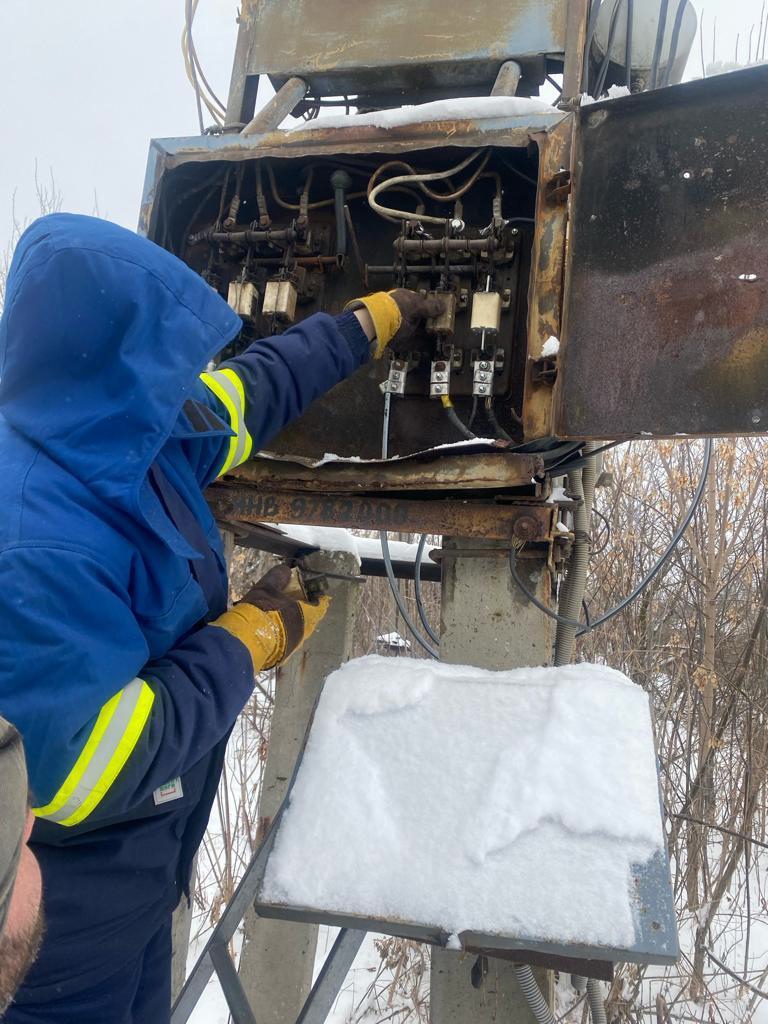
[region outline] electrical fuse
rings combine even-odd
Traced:
[[[435,398],[449,395],[450,391],[450,378],[451,366],[450,362],[444,359],[439,359],[431,362],[430,377],[430,397]]]
[[[473,387],[472,392],[473,396],[482,397],[491,397],[493,393],[493,384],[494,364],[491,359],[479,359],[473,362]]]
[[[478,333],[485,332],[493,334],[498,332],[500,326],[502,303],[502,297],[499,292],[474,292],[473,297],[471,319],[471,331]]]
[[[228,304],[242,319],[250,322],[254,321],[258,313],[259,293],[253,282],[232,280],[228,285]]]
[[[430,292],[427,296],[439,299],[443,307],[441,313],[434,317],[427,318],[426,329],[427,333],[445,336],[454,334],[457,303],[457,298],[455,292]]]
[[[298,296],[298,291],[295,284],[288,280],[273,280],[266,283],[262,311],[265,316],[274,316],[283,321],[294,323],[295,315]]]

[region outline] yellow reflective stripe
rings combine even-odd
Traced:
[[[243,455],[238,464],[247,460],[250,456],[252,449],[252,438],[246,427],[245,420],[246,400],[242,381],[234,370],[230,368],[224,368],[217,372],[226,377],[233,383],[238,395],[240,408],[242,412],[242,429],[245,439],[245,447]]]
[[[237,430],[238,420],[238,412],[228,392],[212,374],[205,372],[200,375],[202,381],[224,405],[228,414],[231,428],[237,433],[230,439],[228,453],[218,475],[223,475],[231,468],[236,456],[238,444]]]
[[[246,401],[242,382],[235,371],[229,368],[201,374],[201,380],[219,399],[225,407],[235,436],[231,438],[227,455],[218,475],[223,475],[230,469],[242,463],[250,456],[253,446],[252,439],[247,429],[245,418]]]
[[[155,698],[154,690],[144,681],[137,678],[112,698],[102,709],[87,741],[74,766],[61,787],[48,805],[34,809],[35,815],[65,826],[72,826],[84,820],[98,805],[109,790],[133,751],[148,720]]]

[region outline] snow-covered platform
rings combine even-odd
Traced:
[[[646,694],[622,674],[598,665],[493,672],[414,659],[367,657],[349,663],[327,679],[287,802],[275,823],[256,902],[260,914],[343,925],[462,947],[531,951],[561,958],[666,963],[676,960],[678,949],[664,840],[650,712]]]

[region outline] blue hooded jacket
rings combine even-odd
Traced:
[[[174,906],[210,811],[226,737],[253,689],[252,663],[242,643],[212,622],[226,608],[226,576],[220,538],[202,493],[209,483],[252,448],[257,450],[320,395],[356,370],[369,356],[369,344],[353,315],[311,317],[279,337],[258,342],[207,377],[199,374],[213,356],[238,334],[242,324],[225,302],[182,262],[145,239],[102,220],[63,214],[40,219],[24,235],[14,255],[0,327],[0,648],[0,713],[18,726],[25,740],[33,798],[39,819],[33,834],[47,884],[48,940],[27,988],[84,986],[146,940],[151,922]]]

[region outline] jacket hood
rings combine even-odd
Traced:
[[[140,511],[139,495],[151,464],[173,430],[184,403],[204,365],[241,330],[241,321],[214,289],[177,258],[141,236],[98,218],[56,213],[35,221],[18,242],[7,282],[4,311],[0,323],[0,413],[11,425],[108,501]]]

